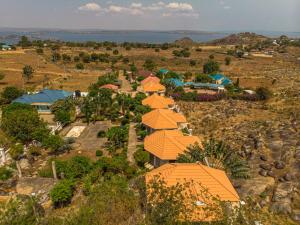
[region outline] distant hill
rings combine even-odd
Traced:
[[[178,40],[177,39],[174,43],[177,45],[182,46],[189,46],[195,44],[195,43],[192,39],[188,37],[183,37],[185,38],[182,38]]]
[[[211,44],[222,45],[231,45],[248,44],[254,44],[258,42],[268,40],[269,38],[265,36],[254,33],[247,32],[243,32],[245,33],[232,34],[223,38],[214,40],[215,41],[210,42]]]

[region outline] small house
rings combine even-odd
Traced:
[[[3,51],[7,51],[12,50],[12,47],[9,45],[3,44],[5,45],[1,45],[1,50]]]
[[[225,86],[228,85],[232,84],[232,81],[227,77],[222,74],[213,74],[208,76],[211,78],[212,78],[212,79],[215,83],[216,84]]]
[[[143,85],[142,86],[142,92],[143,92],[147,95],[151,95],[155,93],[159,94],[160,95],[164,95],[165,90],[166,90],[165,86],[161,85],[162,84],[155,82],[152,81],[148,82]]]
[[[148,106],[152,109],[166,109],[174,107],[175,102],[174,101],[173,99],[162,96],[157,95],[159,94],[154,93],[154,94],[146,98],[142,101],[142,103],[144,106]]]

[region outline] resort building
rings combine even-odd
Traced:
[[[142,123],[147,129],[149,133],[151,133],[157,130],[163,130],[182,129],[187,128],[187,121],[185,117],[181,114],[168,109],[156,109],[142,116]]]
[[[119,88],[117,85],[109,84],[107,84],[102,86],[99,88],[109,89],[115,92],[117,92]]]
[[[142,91],[147,95],[151,95],[155,93],[159,94],[160,95],[164,95],[165,90],[166,90],[165,86],[161,85],[160,83],[152,82],[148,82],[143,85],[142,86]]]
[[[150,153],[150,162],[154,167],[158,167],[164,164],[169,163],[174,163],[180,153],[181,155],[188,147],[196,144],[201,145],[201,142],[199,138],[195,136],[185,136],[181,131],[177,130],[160,130],[162,131],[157,131],[146,137],[144,141],[144,149]]]
[[[209,75],[210,78],[212,78],[212,80],[216,83],[214,84],[226,86],[227,85],[232,84],[232,81],[227,77],[222,74],[212,74],[214,75]]]
[[[2,44],[4,45],[0,45],[0,49],[3,51],[7,51],[12,50],[12,47],[10,45]]]
[[[175,103],[173,99],[162,96],[157,95],[159,94],[154,93],[154,94],[146,98],[142,101],[142,103],[144,106],[148,106],[152,109],[164,109],[173,108],[175,104]]]
[[[158,83],[160,83],[160,79],[158,77],[154,76],[150,76],[141,81],[141,85],[144,85],[149,82]]]
[[[145,177],[147,188],[147,197],[150,202],[149,193],[151,193],[151,184],[158,178],[164,181],[167,187],[171,187],[178,184],[187,185],[183,191],[183,196],[187,196],[182,200],[182,204],[185,204],[186,208],[191,210],[186,220],[193,222],[209,222],[218,220],[223,215],[221,208],[217,203],[215,199],[226,204],[227,207],[239,206],[240,199],[236,191],[224,171],[208,167],[198,163],[172,163],[170,164],[166,164],[147,173]]]
[[[50,108],[52,104],[58,100],[66,99],[67,98],[71,96],[73,96],[73,92],[69,92],[62,90],[53,90],[45,89],[37,93],[31,94],[26,94],[14,100],[13,102],[15,102],[32,105],[33,106],[37,109],[39,113],[44,113],[48,114],[52,113]]]

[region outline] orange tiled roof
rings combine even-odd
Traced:
[[[162,129],[174,129],[178,128],[178,124],[176,123],[186,123],[186,119],[182,114],[176,113],[174,111],[167,109],[156,109],[142,116],[142,123],[147,126],[149,127],[157,130]]]
[[[150,76],[141,81],[142,86],[143,85],[149,82],[160,83],[160,79],[158,77],[154,76]]]
[[[150,82],[152,81],[148,82],[143,85],[142,86],[144,92],[154,92],[165,91],[165,86],[161,85],[160,83],[152,82]]]
[[[118,90],[118,86],[111,84],[107,84],[100,87],[101,88],[110,89],[115,91]]]
[[[147,105],[153,109],[159,109],[168,108],[169,106],[174,104],[174,100],[170,98],[165,98],[167,97],[160,96],[155,93],[154,94],[148,97],[142,101],[143,106],[144,105]]]
[[[150,135],[145,138],[144,144],[144,148],[149,152],[161,159],[164,160],[176,160],[177,156],[182,153],[186,150],[188,146],[193,145],[196,143],[201,144],[201,142],[199,138],[195,136],[185,136],[178,130],[164,130],[160,131],[157,131]]]
[[[166,164],[152,171],[147,173],[145,177],[146,181],[146,184],[149,184],[154,177],[154,176],[158,176],[165,181],[166,185],[170,187],[176,185],[177,183],[182,184],[189,182],[190,184],[188,189],[191,194],[195,197],[198,202],[204,203],[204,205],[200,205],[193,209],[192,215],[190,215],[192,221],[210,221],[215,220],[221,215],[207,215],[203,209],[205,206],[205,203],[208,204],[213,201],[203,194],[203,188],[207,189],[208,193],[221,201],[225,201],[234,203],[240,200],[238,195],[224,171],[212,168],[196,163],[173,163],[171,164]],[[185,201],[187,205],[188,199],[183,199],[183,204]]]

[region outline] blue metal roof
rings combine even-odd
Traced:
[[[181,87],[184,86],[184,82],[181,81],[181,80],[174,78],[170,78],[165,80],[172,83],[177,87]]]
[[[166,74],[170,71],[166,69],[164,69],[163,68],[159,70],[159,73]]]
[[[68,97],[73,95],[73,93],[62,90],[51,90],[45,89],[35,94],[26,94],[14,100],[13,102],[23,103],[25,104],[40,103],[44,103],[53,104],[55,101],[67,98]]]
[[[220,81],[221,79],[221,84],[225,86],[231,84],[232,82],[230,79],[222,74],[213,74],[208,76],[210,77],[214,80],[216,81]]]
[[[207,83],[194,83],[193,86],[196,87],[203,88],[218,89],[224,89],[224,86],[222,85]]]

